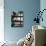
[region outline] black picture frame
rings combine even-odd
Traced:
[[[18,11],[18,13],[14,12],[13,11],[13,15],[11,15],[11,27],[23,27],[24,25],[24,12],[22,11]]]

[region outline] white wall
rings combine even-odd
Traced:
[[[46,9],[46,0],[40,0],[40,8],[41,10]],[[42,16],[44,20],[43,22],[40,22],[40,25],[42,25],[46,27],[46,10],[43,14],[43,16]],[[46,43],[46,42],[45,41],[45,43]]]
[[[4,7],[3,9],[4,5],[4,0],[0,0],[0,42],[4,41]]]
[[[40,0],[40,10],[43,11],[41,10],[46,9],[46,0]],[[43,12],[43,16],[42,16],[44,21],[42,21],[44,22],[40,21],[41,23],[40,24],[44,26],[46,26],[46,11]]]

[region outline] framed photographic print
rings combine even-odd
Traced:
[[[13,11],[13,15],[11,17],[11,27],[23,27],[24,21],[24,12],[22,11],[18,11],[18,13],[14,12]]]

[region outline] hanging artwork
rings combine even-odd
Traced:
[[[11,15],[11,27],[23,27],[24,21],[24,12],[22,11],[18,11],[17,13],[13,11],[13,15]]]

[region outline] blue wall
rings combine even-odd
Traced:
[[[40,7],[40,0],[4,0],[5,3],[3,4],[5,5],[4,10],[4,16],[5,14],[4,19],[5,20],[4,23],[5,28],[4,26],[5,30],[4,28],[5,34],[4,32],[5,38],[5,40],[10,41],[17,41],[21,38],[25,36],[30,30],[31,32],[32,25],[32,21],[35,16],[36,18],[36,16],[35,12],[38,11],[39,11]],[[12,11],[19,11],[20,10],[24,11],[24,27],[20,27],[22,28],[18,27],[20,28],[12,28],[11,25],[11,17]]]

